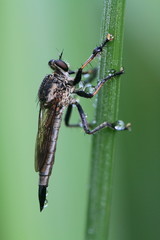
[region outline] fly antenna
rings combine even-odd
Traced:
[[[64,50],[63,49],[59,56],[59,60],[61,60],[63,53]]]

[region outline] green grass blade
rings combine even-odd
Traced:
[[[115,143],[115,136],[117,133],[109,129],[105,129],[93,136],[92,151],[91,173],[90,182],[90,191],[89,196],[86,235],[86,240],[104,240],[108,239],[111,203],[112,186],[113,166],[113,162]],[[106,0],[104,6],[104,13],[102,27],[102,36],[101,40],[105,39],[107,33],[114,35],[114,41],[110,42],[104,51],[101,58],[100,65],[99,79],[102,79],[108,75],[108,70],[114,69],[118,71],[122,65],[122,49],[124,26],[124,18],[125,0]],[[97,125],[105,121],[113,122],[118,119],[118,109],[120,90],[120,77],[116,77],[108,82],[100,91],[98,95],[96,114],[96,123]]]

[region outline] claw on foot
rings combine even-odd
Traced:
[[[108,33],[106,37],[109,41],[112,41],[114,39],[113,35],[112,35]]]

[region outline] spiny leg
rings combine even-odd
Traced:
[[[105,122],[102,123],[92,130],[89,129],[89,125],[86,119],[85,113],[84,112],[81,106],[77,101],[75,104],[79,112],[81,118],[82,124],[82,126],[86,134],[93,134],[102,129],[106,127],[108,127],[114,130],[120,131],[125,130],[130,130],[130,124],[129,122],[126,126],[123,121],[119,120],[113,123]]]
[[[82,123],[72,124],[70,124],[70,120],[72,112],[73,106],[73,104],[72,104],[68,106],[64,120],[65,121],[65,125],[68,127],[72,127],[70,128],[77,127],[82,127]],[[88,123],[89,128],[90,127],[93,126],[93,123]]]
[[[103,85],[110,79],[116,76],[118,76],[124,73],[124,71],[122,67],[119,72],[110,73],[109,75],[98,83],[96,87],[95,85],[95,89],[93,93],[87,93],[84,91],[78,90],[76,90],[73,92],[80,96],[86,98],[91,98],[98,93],[98,92]]]
[[[98,70],[97,68],[92,68],[94,69],[91,69],[87,71],[83,71],[82,74],[83,75],[90,75],[86,78],[87,79],[83,81],[83,85],[89,84],[90,83],[96,78]],[[77,72],[78,71],[74,71],[70,70],[69,72],[70,76],[72,74],[76,74]]]
[[[69,122],[71,117],[73,106],[72,104],[68,106],[64,120],[65,121],[65,125],[68,127],[81,127],[80,124],[70,124]]]
[[[86,61],[78,70],[74,80],[73,85],[75,85],[79,83],[81,81],[82,71],[98,54],[102,52],[104,47],[108,42],[113,40],[113,36],[111,34],[107,34],[107,37],[106,38],[100,46],[95,48],[92,53],[91,55]]]
[[[98,131],[103,128],[108,127],[114,130],[119,130],[117,131],[126,130],[130,130],[130,128],[131,124],[129,122],[126,126],[123,121],[119,120],[113,123],[105,122],[101,124],[92,130],[89,129],[89,125],[90,126],[93,124],[89,124],[86,119],[86,116],[81,106],[77,101],[75,104],[79,112],[81,118],[82,124],[70,124],[69,122],[71,117],[73,106],[72,104],[68,106],[68,108],[65,117],[65,125],[68,127],[83,127],[84,131],[88,134],[92,134]]]

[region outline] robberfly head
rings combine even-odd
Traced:
[[[59,70],[60,72],[65,71],[63,72],[67,72],[69,68],[67,64],[63,61],[61,59],[57,60],[53,60],[53,59],[49,61],[48,64],[51,68],[51,69],[55,70]]]

